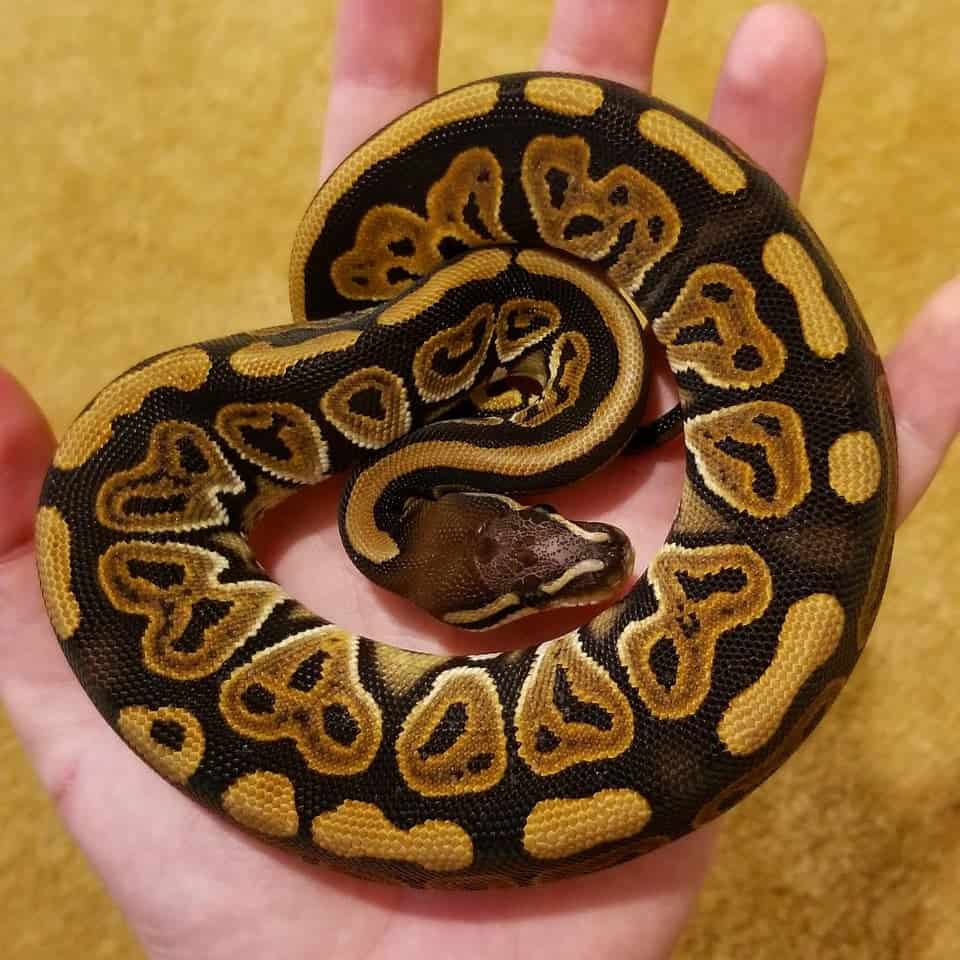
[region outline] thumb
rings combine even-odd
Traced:
[[[41,485],[54,448],[54,438],[45,417],[31,397],[10,373],[0,368],[0,565],[4,566],[32,543],[34,518]]]
[[[33,527],[41,485],[55,445],[51,429],[33,399],[12,375],[0,368],[0,611],[0,699],[44,783],[56,797],[71,768],[69,753],[77,732],[91,725],[96,716],[72,674],[49,625],[41,596],[33,547]]]

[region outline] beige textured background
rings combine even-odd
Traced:
[[[282,320],[286,311],[285,272],[292,231],[311,193],[330,52],[332,2],[175,1],[120,4],[102,0],[28,3],[1,0],[0,92],[5,120],[0,183],[4,227],[0,250],[0,361],[28,383],[59,430],[103,381],[145,355],[178,343]],[[677,954],[683,960],[714,958],[951,958],[960,956],[960,650],[960,448],[956,450],[898,541],[890,586],[867,656],[830,719],[784,773],[731,814],[698,914]],[[954,0],[878,0],[868,5],[819,0],[806,4],[822,17],[829,39],[832,65],[803,203],[847,274],[884,349],[890,347],[927,291],[959,269],[960,21]],[[121,918],[59,824],[4,720],[0,720],[0,943],[6,958],[77,957],[113,960],[140,956]],[[448,0],[442,85],[531,66],[547,23],[547,0]],[[743,0],[676,0],[669,16],[657,76],[657,92],[703,115],[725,41],[748,3]]]

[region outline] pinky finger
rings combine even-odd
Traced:
[[[956,389],[956,358],[960,352],[960,276],[938,290],[923,308],[885,363],[896,419],[900,469],[900,486],[898,498],[898,518],[901,522],[921,498],[960,429],[960,394]]]

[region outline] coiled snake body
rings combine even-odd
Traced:
[[[141,363],[103,389],[63,437],[43,490],[36,531],[44,600],[67,657],[94,703],[130,746],[165,778],[259,835],[359,875],[422,885],[477,887],[537,881],[596,869],[646,852],[718,815],[763,781],[813,728],[852,670],[877,611],[891,554],[896,476],[895,436],[880,361],[850,292],[811,229],[772,180],[718,134],[666,104],[604,80],[532,73],[473,83],[417,107],[356,150],[320,189],[296,234],[290,276],[293,323],[172,350]],[[521,652],[448,658],[400,650],[359,637],[307,610],[264,575],[245,538],[262,513],[297,489],[352,466],[339,521],[349,555],[365,573],[453,624],[485,628],[545,606],[582,602],[615,591],[633,563],[629,545],[615,528],[565,519],[546,506],[522,507],[507,495],[551,488],[596,470],[625,447],[637,431],[646,389],[648,327],[664,347],[680,390],[687,465],[679,511],[666,542],[628,596],[570,634]]]

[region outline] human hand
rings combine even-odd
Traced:
[[[122,745],[89,704],[57,648],[40,601],[30,540],[37,493],[53,442],[38,410],[12,379],[0,378],[0,597],[5,615],[0,634],[0,694],[62,816],[124,910],[149,954],[154,957],[309,956],[360,958],[466,954],[478,958],[503,954],[658,957],[667,953],[688,914],[709,858],[712,834],[709,829],[623,867],[542,889],[464,895],[382,888],[303,865],[238,833],[163,783]],[[810,19],[792,8],[766,7],[751,14],[734,41],[721,77],[711,121],[767,167],[794,194],[799,189],[824,62],[820,35]],[[402,2],[386,5],[360,0],[343,9],[324,157],[326,169],[374,129],[434,91],[440,3]],[[328,616],[373,636],[415,647],[423,636],[441,636],[435,624],[362,582],[336,543],[333,488],[322,488],[283,507],[258,542],[258,552],[291,592]],[[901,473],[900,517],[917,501],[959,425],[960,400],[955,399],[948,362],[960,345],[960,284],[954,283],[930,302],[887,363],[900,435]],[[582,3],[559,0],[543,66],[602,75],[646,88],[665,4],[659,0],[616,0],[592,7],[588,24]],[[553,499],[568,515],[613,520],[630,532],[642,561],[661,541],[676,503],[683,466],[679,443],[657,458],[631,458]],[[586,615],[582,613],[492,635],[487,644],[504,646],[551,634]],[[467,640],[443,633],[443,645],[465,649]],[[324,557],[324,582],[314,576],[317,556]]]

